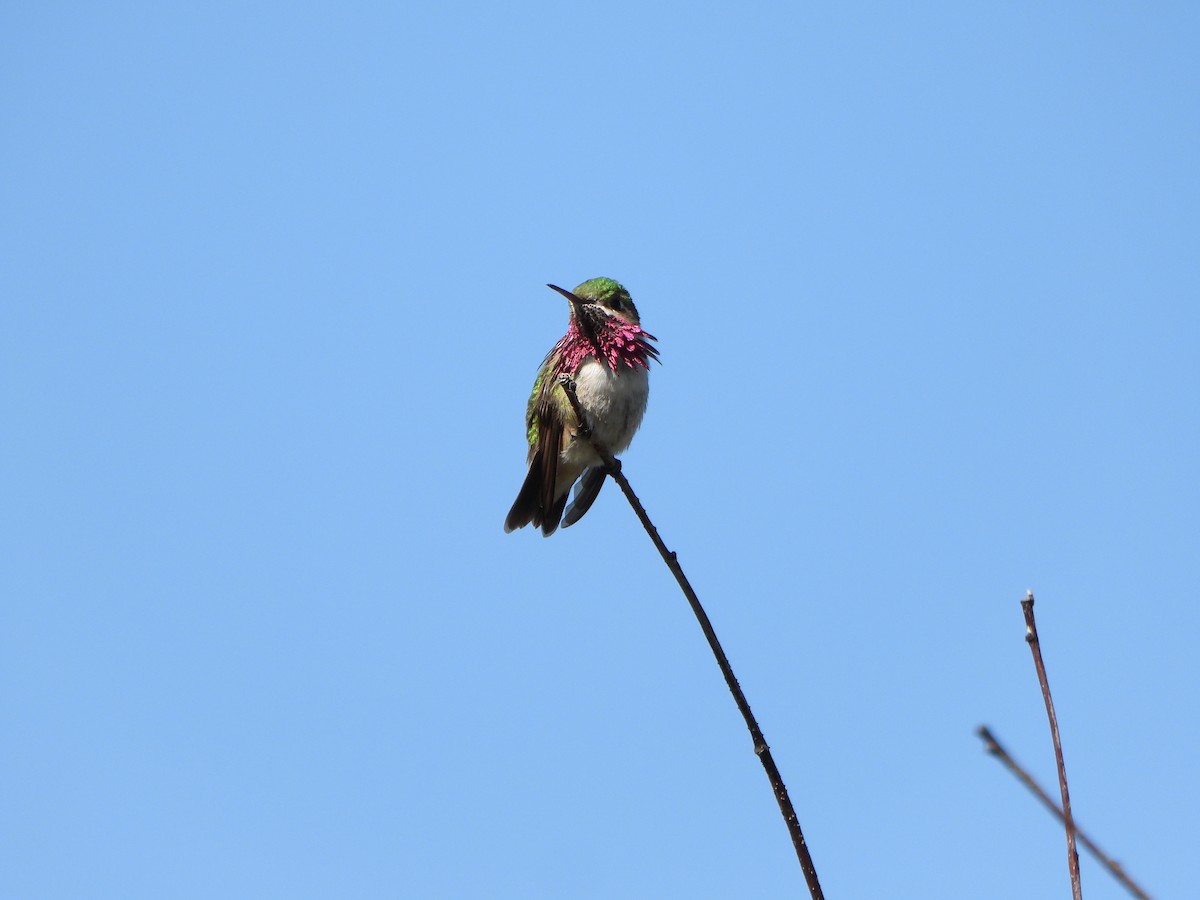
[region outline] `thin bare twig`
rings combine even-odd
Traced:
[[[784,783],[760,728],[743,693],[709,619],[681,567],[674,552],[668,549],[621,470],[620,462],[602,444],[595,440],[587,423],[575,392],[575,383],[568,377],[562,376],[560,383],[580,425],[577,433],[589,441],[607,467],[609,475],[617,482],[644,528],[678,583],[701,627],[751,735],[755,752],[764,768],[792,839],[793,844],[813,900],[823,900],[824,896],[807,845]]]
[[[976,732],[984,742],[986,751],[997,759],[1015,776],[1065,825],[1065,818],[1059,806],[1032,777],[1025,769],[1016,762],[986,726],[980,725]],[[1126,873],[1120,863],[1108,855],[1085,833],[1075,824],[1075,832],[1079,840],[1096,858],[1132,895],[1140,900],[1151,900],[1150,896]]]
[[[1076,830],[1072,815],[1066,774],[1058,726],[1038,637],[1033,609],[1034,597],[1031,589],[1021,603],[1027,630],[1026,639],[1030,646],[1036,671],[1046,707],[1056,760],[1062,801],[1062,810],[1066,833],[1068,862],[1074,900],[1082,900],[1082,895],[1078,855],[1075,838]]]

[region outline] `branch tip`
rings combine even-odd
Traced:
[[[1030,589],[1021,604],[1027,630],[1026,640],[1029,644],[1047,715],[1058,773],[1061,796],[1061,809],[1066,832],[1068,867],[1071,881],[1073,900],[1082,900],[1082,896],[1076,839],[1076,831],[1073,820],[1063,753],[1058,725],[1045,666],[1038,638],[1033,606],[1035,599]]]

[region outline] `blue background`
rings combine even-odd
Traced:
[[[610,274],[627,284],[661,350],[645,426],[624,458],[627,473],[705,602],[786,778],[829,897],[1056,898],[1069,895],[1062,830],[984,750],[973,729],[985,722],[1051,791],[1054,761],[1018,602],[1033,587],[1078,821],[1157,897],[1194,890],[1197,770],[1200,311],[1200,14],[1194,4],[334,4],[248,3],[6,4],[0,14],[0,371],[2,375],[0,623],[0,894],[9,897],[728,897],[804,895],[792,848],[745,730],[688,608],[619,493],[610,485],[584,521],[550,539],[500,529],[524,473],[523,407],[539,359],[566,328],[567,304],[543,286]],[[1087,897],[1126,896],[1085,854]]]

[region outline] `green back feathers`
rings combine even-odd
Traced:
[[[531,447],[536,445],[539,434],[539,422],[536,413],[536,409],[539,397],[548,367],[543,367],[536,379],[527,406],[526,422],[527,426],[527,441]]]
[[[574,429],[575,417],[565,394],[558,384],[558,377],[553,365],[547,359],[536,379],[527,406],[526,420],[527,428],[527,441],[531,447],[537,446],[541,425],[541,412],[538,408],[545,403],[552,403],[559,407],[562,418]]]

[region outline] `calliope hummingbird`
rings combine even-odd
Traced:
[[[600,277],[587,280],[571,291],[548,284],[570,302],[568,333],[553,346],[540,367],[527,407],[528,472],[525,481],[505,521],[506,533],[531,523],[549,537],[560,525],[571,526],[587,512],[599,493],[608,472],[588,439],[575,435],[579,423],[558,379],[565,374],[575,382],[577,398],[594,437],[614,455],[626,450],[639,426],[647,406],[649,362],[658,358],[653,336],[642,330],[638,313],[628,291],[612,278]],[[574,497],[567,508],[568,493],[578,479]]]

